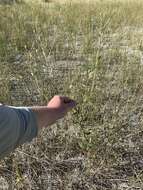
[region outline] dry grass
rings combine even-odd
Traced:
[[[0,102],[12,105],[43,105],[55,94],[65,94],[77,100],[78,104],[77,108],[64,119],[60,121],[55,125],[43,130],[37,139],[33,140],[32,144],[26,144],[18,149],[12,154],[0,162],[1,188],[2,183],[11,190],[19,189],[68,190],[143,190],[143,184],[143,93],[143,20],[143,5],[142,1],[115,1],[95,1],[89,4],[81,3],[54,3],[52,7],[51,4],[38,4],[30,2],[26,3],[0,6]]]

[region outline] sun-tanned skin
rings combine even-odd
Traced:
[[[38,135],[38,130],[39,132],[41,128],[46,127],[53,124],[59,119],[63,118],[68,112],[69,111],[76,106],[76,102],[73,100],[67,97],[61,96],[56,95],[50,100],[46,106],[42,106],[22,107],[15,107],[11,106],[3,105],[0,104],[0,159],[1,159],[8,155],[21,145],[27,142],[29,142]]]
[[[47,126],[54,124],[57,120],[62,118],[72,109],[76,106],[76,102],[73,100],[67,97],[63,96],[55,95],[48,103],[46,106],[29,107],[35,113],[37,117],[38,127],[40,129]]]

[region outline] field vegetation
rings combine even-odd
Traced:
[[[67,117],[56,124],[41,131],[38,137],[28,144],[23,145],[8,157],[0,161],[0,178],[1,182],[0,187],[19,190],[143,190],[143,1],[138,0],[110,1],[102,0],[100,1],[87,1],[86,3],[82,1],[64,1],[63,3],[53,2],[21,1],[11,4],[3,2],[0,6],[0,102],[10,105],[20,106],[43,105],[56,94],[60,94],[72,97],[78,102],[76,109],[69,113]]]

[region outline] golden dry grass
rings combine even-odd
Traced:
[[[7,181],[11,189],[70,190],[122,190],[126,189],[135,190],[142,190],[143,184],[143,177],[142,172],[143,164],[142,160],[143,154],[143,97],[142,93],[143,89],[143,57],[142,53],[143,49],[143,5],[142,1],[111,1],[95,1],[89,4],[81,3],[55,3],[53,7],[48,4],[38,4],[33,2],[32,5],[29,1],[25,4],[1,5],[0,10],[0,102],[15,105],[44,105],[54,94],[65,94],[77,100],[78,104],[77,108],[72,112],[65,119],[50,127],[42,131],[38,138],[34,140],[31,144],[26,144],[18,149],[8,157],[1,161],[0,166],[0,176]]]

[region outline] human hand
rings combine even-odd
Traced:
[[[63,96],[56,95],[48,102],[46,106],[30,107],[30,109],[35,113],[37,117],[38,127],[40,130],[42,127],[46,127],[53,124],[59,119],[63,118],[67,113],[69,111],[75,107],[76,106],[76,102],[73,100],[67,97]]]
[[[59,114],[56,116],[63,117],[65,115],[66,115],[67,112],[71,110],[76,106],[76,102],[68,97],[56,95],[48,102],[47,107],[53,109],[57,111],[56,113]]]
[[[50,116],[48,120],[48,126],[50,123],[50,125],[54,123],[59,119],[63,118],[67,113],[68,112],[73,109],[76,105],[76,102],[73,100],[67,97],[63,96],[56,95],[48,102],[47,107],[49,111],[49,114],[47,116],[49,115]]]

